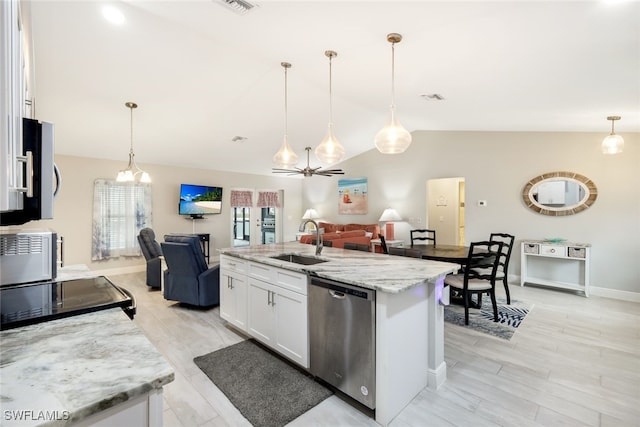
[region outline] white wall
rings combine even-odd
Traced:
[[[517,248],[512,256],[509,274],[520,274],[519,242],[523,239],[539,239],[555,237],[592,244],[592,286],[640,293],[640,158],[640,134],[621,134],[625,139],[625,150],[621,155],[607,156],[600,153],[600,144],[606,133],[486,132],[439,132],[421,131],[413,133],[413,143],[405,153],[398,155],[382,155],[374,149],[340,164],[349,177],[368,176],[369,211],[367,215],[346,217],[337,215],[337,178],[312,177],[304,180],[304,207],[314,207],[327,220],[338,222],[376,222],[384,208],[391,206],[404,218],[420,218],[424,225],[426,208],[425,191],[427,180],[435,178],[465,177],[465,243],[487,238],[491,232],[507,232],[516,236]],[[570,171],[582,174],[593,180],[598,189],[598,199],[590,209],[573,216],[557,217],[544,216],[527,209],[522,200],[522,189],[528,180],[542,173],[552,171]],[[416,225],[396,224],[396,238],[409,239],[409,229]],[[487,200],[487,207],[477,207],[477,200]]]
[[[153,226],[158,242],[162,241],[166,233],[192,233],[193,225],[191,218],[178,215],[179,183],[199,184],[223,187],[222,214],[212,215],[196,221],[195,233],[209,233],[211,237],[211,257],[218,257],[216,249],[230,246],[230,189],[236,187],[263,189],[284,189],[284,240],[294,240],[301,219],[301,180],[187,168],[140,164],[152,177],[153,198]],[[144,264],[144,257],[135,257],[93,262],[91,258],[93,199],[93,187],[95,178],[114,178],[118,171],[126,166],[126,159],[115,161],[57,155],[55,159],[62,176],[62,186],[55,200],[53,220],[32,221],[23,227],[28,228],[51,228],[65,239],[65,261],[66,265],[85,264],[93,270],[104,270]]]

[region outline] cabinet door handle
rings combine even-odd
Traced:
[[[27,151],[24,156],[16,156],[16,161],[25,163],[26,169],[25,182],[23,187],[16,187],[16,190],[22,192],[26,193],[26,197],[31,198],[33,197],[33,155],[31,151]]]
[[[271,291],[271,301],[272,299],[271,305],[274,306],[276,305],[275,298],[275,292]]]

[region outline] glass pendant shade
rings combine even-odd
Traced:
[[[315,155],[321,162],[330,164],[338,162],[342,160],[344,156],[345,150],[336,137],[333,131],[333,123],[329,123],[326,135],[314,151]]]
[[[285,133],[281,147],[273,157],[273,163],[281,168],[291,168],[295,167],[298,161],[298,157],[288,142],[288,108],[287,97],[288,93],[287,88],[287,70],[291,68],[291,64],[286,62],[281,62],[281,65],[284,69],[284,111],[285,121],[284,125],[285,129]]]
[[[133,148],[133,109],[137,108],[137,104],[133,102],[126,102],[125,106],[130,109],[131,118],[130,125],[130,131],[131,137],[130,144],[129,161],[126,169],[119,171],[116,178],[116,182],[134,182],[137,180],[142,183],[151,183],[151,179],[149,174],[138,167],[135,161],[135,156]]]
[[[376,147],[382,154],[398,154],[403,152],[408,148],[412,141],[411,134],[401,125],[396,116],[395,105],[395,43],[402,41],[402,35],[395,33],[391,33],[387,35],[387,41],[391,43],[392,47],[392,91],[392,100],[389,119],[385,126],[376,135],[374,141]]]
[[[298,161],[298,157],[291,147],[288,143],[287,139],[287,135],[285,135],[281,146],[279,150],[273,157],[273,163],[282,168],[291,168],[295,166]]]
[[[395,105],[391,105],[389,120],[384,128],[377,133],[374,140],[376,148],[383,154],[396,154],[404,152],[408,148],[412,141],[411,134],[401,125],[396,116],[395,111]]]
[[[603,154],[617,154],[622,152],[624,147],[624,139],[619,135],[615,134],[614,129],[614,123],[616,120],[620,120],[620,116],[610,116],[606,118],[612,122],[612,127],[611,134],[604,138],[601,147]]]
[[[330,164],[340,162],[344,157],[345,151],[343,147],[336,137],[333,130],[332,109],[332,59],[338,55],[335,51],[328,50],[324,53],[329,59],[329,104],[330,118],[326,135],[325,136],[319,145],[314,151],[314,153],[319,160],[324,163]]]

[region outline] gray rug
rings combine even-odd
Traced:
[[[469,308],[469,325],[465,325],[464,320],[464,305],[452,304],[444,307],[444,320],[454,324],[470,328],[477,331],[508,340],[510,340],[532,307],[526,303],[512,299],[510,305],[506,305],[506,300],[502,298],[497,298],[498,318],[498,322],[493,322],[493,311],[490,298],[483,294],[481,309]],[[477,298],[474,295],[473,300]]]
[[[307,374],[299,370],[261,347],[251,340],[247,340],[208,354],[194,358],[194,362],[229,399],[232,403],[253,426],[275,427],[284,426],[334,393],[316,382]]]

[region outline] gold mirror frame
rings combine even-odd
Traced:
[[[589,208],[595,201],[597,197],[597,187],[591,180],[584,176],[573,172],[559,171],[561,172],[551,172],[540,175],[528,181],[523,190],[522,194],[523,200],[526,206],[536,212],[544,215],[555,216],[566,216],[576,214]],[[584,190],[585,195],[578,203],[571,206],[563,207],[553,207],[544,205],[535,200],[533,196],[533,191],[536,185],[548,181],[567,181],[577,183]]]

